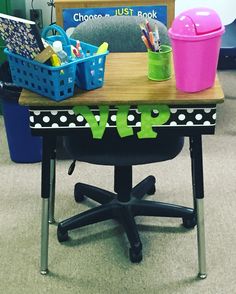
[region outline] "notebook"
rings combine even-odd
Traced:
[[[39,31],[35,22],[28,20],[0,13],[0,35],[5,42],[7,48],[12,52],[21,55],[26,58],[30,59],[34,59],[36,55],[40,53],[44,48]]]

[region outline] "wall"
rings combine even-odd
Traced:
[[[176,0],[175,11],[176,15],[185,10],[190,8],[197,7],[206,7],[211,8],[216,10],[220,16],[222,21],[224,25],[231,23],[236,17],[236,1],[234,0]]]
[[[42,9],[43,13],[43,25],[45,26],[50,24],[51,20],[50,21],[51,15],[51,7],[48,6],[47,3],[50,0],[34,0],[33,5],[34,8],[37,9]],[[30,19],[30,12],[29,12],[31,8],[31,0],[25,0],[26,6],[26,15],[27,19]],[[54,12],[54,18],[55,16],[55,10]],[[55,21],[55,17],[54,20],[52,21]],[[18,0],[14,0],[16,1]]]
[[[231,23],[236,17],[235,10],[236,12],[236,1],[234,0],[174,0],[176,1],[175,10],[176,11],[176,15],[185,10],[189,8],[198,7],[207,7],[215,9],[219,14],[221,18],[223,23],[226,24]],[[47,2],[50,0],[34,0],[34,8],[37,9],[42,9],[43,11],[43,22],[44,26],[49,24],[50,20],[51,8],[47,6]],[[27,18],[29,18],[29,11],[31,8],[31,0],[25,0],[26,2],[26,8]],[[54,15],[55,17],[55,12]]]

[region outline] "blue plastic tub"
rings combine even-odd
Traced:
[[[31,131],[29,127],[29,114],[28,107],[20,106],[16,100],[17,99],[4,98],[2,99],[3,113],[4,120],[11,161],[19,163],[29,163],[40,162],[42,158],[42,137],[35,137],[31,135]]]

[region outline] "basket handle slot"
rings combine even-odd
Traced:
[[[59,26],[54,24],[55,25],[51,25],[44,28],[41,35],[43,37],[41,38],[47,39],[47,36],[49,32],[54,30],[62,36],[64,43],[64,45],[70,45],[70,41],[64,30]]]

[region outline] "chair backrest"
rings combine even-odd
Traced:
[[[107,128],[102,140],[93,140],[90,129],[80,129],[80,134],[78,137],[72,136],[66,138],[64,142],[66,148],[73,157],[81,161],[105,165],[115,165],[117,166],[141,164],[161,161],[173,158],[180,152],[183,146],[183,138],[178,139],[174,136],[159,136],[155,142],[155,146],[152,139],[139,140],[137,136],[133,136],[122,138],[118,135],[116,129],[112,128]],[[145,23],[146,19],[134,16],[116,16],[112,17],[106,17],[89,20],[77,26],[71,37],[98,46],[104,42],[109,42],[109,52],[143,52],[147,50],[141,39],[141,31],[139,25],[141,23]],[[160,22],[152,19],[148,19],[152,29],[154,29],[154,24],[157,22],[161,43],[170,45],[166,26]],[[151,148],[154,147],[152,153]]]
[[[98,46],[104,42],[109,42],[109,52],[143,52],[147,50],[141,39],[141,30],[138,24],[145,23],[146,19],[142,17],[132,16],[114,16],[112,17],[105,17],[94,19],[89,20],[78,25],[75,29],[71,36],[72,38],[76,39]],[[170,44],[167,32],[166,26],[160,22],[153,19],[148,19],[150,25],[154,30],[154,25],[156,22],[158,26],[161,44]]]

